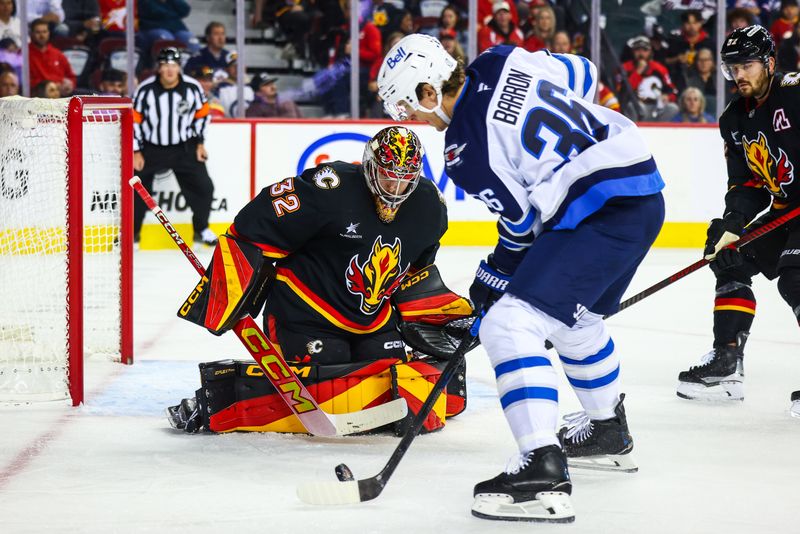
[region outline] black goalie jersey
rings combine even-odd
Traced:
[[[726,196],[726,212],[734,211],[746,216],[749,222],[772,202],[772,208],[778,210],[800,203],[800,114],[800,73],[776,73],[768,97],[760,106],[756,106],[754,98],[737,98],[730,103],[720,118],[719,125],[725,146],[729,184],[729,190]]]
[[[394,325],[393,309],[388,300],[407,272],[433,263],[441,237],[447,229],[446,206],[435,185],[429,180],[421,178],[417,189],[402,204],[393,222],[386,224],[379,220],[374,199],[367,187],[361,165],[333,162],[304,171],[301,176],[288,178],[262,190],[235,218],[231,233],[260,246],[266,256],[276,259],[277,281],[267,300],[267,312],[292,329],[304,328],[317,333],[340,335],[343,331],[356,334],[369,334]]]

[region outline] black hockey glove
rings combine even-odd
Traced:
[[[498,269],[494,263],[491,253],[486,260],[481,261],[477,270],[475,278],[469,290],[470,299],[475,309],[480,310],[484,313],[488,311],[489,307],[502,297],[511,278],[510,274],[504,273]]]
[[[717,254],[728,245],[739,239],[742,234],[747,221],[745,217],[735,212],[727,214],[721,219],[717,218],[712,220],[707,231],[707,238],[703,254],[705,259],[714,260]]]

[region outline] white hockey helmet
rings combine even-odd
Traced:
[[[406,120],[413,110],[420,110],[434,113],[448,125],[450,120],[441,108],[442,95],[441,90],[442,84],[449,79],[457,65],[457,61],[447,52],[436,38],[422,34],[412,34],[401,39],[385,56],[377,78],[378,93],[383,101],[386,112],[396,121]],[[423,108],[418,101],[416,90],[420,83],[429,83],[437,93],[437,105],[432,109]]]

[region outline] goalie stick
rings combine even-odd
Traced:
[[[248,315],[239,320],[233,327],[234,332],[277,391],[281,393],[281,398],[311,434],[322,436],[339,436],[365,431],[391,423],[406,416],[408,408],[405,400],[401,398],[370,408],[356,412],[337,414],[330,414],[322,410],[314,398],[291,369],[282,356],[275,348],[252,317]],[[133,177],[129,182],[186,257],[201,276],[205,278],[205,267],[189,247],[145,188],[138,177]]]
[[[379,496],[399,463],[422,427],[433,406],[463,361],[466,353],[477,336],[478,318],[474,325],[460,343],[411,424],[384,467],[376,476],[356,481],[349,467],[344,464],[338,465],[334,470],[339,481],[315,481],[302,484],[297,488],[297,496],[304,502],[317,505],[352,504],[372,500]]]
[[[703,258],[639,293],[627,299],[621,303],[617,312],[604,316],[607,318],[623,310],[692,273],[709,264],[711,260]],[[738,249],[796,218],[800,213],[800,206],[753,230],[746,233],[739,239],[729,245]]]

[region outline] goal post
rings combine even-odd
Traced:
[[[75,407],[84,401],[84,362],[87,358],[118,361],[130,365],[133,361],[132,334],[132,192],[126,183],[133,174],[133,123],[131,102],[128,98],[81,96],[68,99],[29,99],[17,97],[0,99],[0,401],[16,403],[69,398]]]

